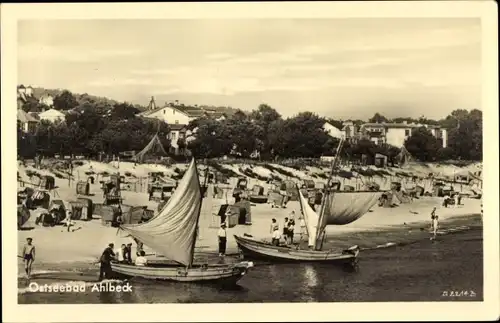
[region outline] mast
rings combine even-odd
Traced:
[[[201,214],[202,207],[203,203],[203,200],[205,192],[203,192],[203,188],[201,190],[201,199],[200,206],[197,217],[194,236],[194,241],[192,245],[190,264],[188,268],[192,266],[194,259],[194,253],[197,237],[199,221]],[[203,187],[207,185],[208,172],[209,168],[207,163],[205,163],[206,165],[204,183]],[[200,183],[197,166],[196,159],[195,160],[195,166],[197,181],[198,179],[198,183],[200,186]]]
[[[323,221],[325,210],[325,203],[330,192],[331,183],[333,176],[334,171],[339,157],[338,157],[344,143],[344,137],[341,137],[340,141],[337,147],[335,156],[332,162],[331,167],[330,174],[328,178],[325,190],[323,197],[319,215],[318,224],[319,226]],[[321,250],[322,248],[326,233],[325,233],[324,228],[321,233],[316,232],[315,250]],[[319,236],[319,234],[323,234],[322,240],[320,245],[318,247],[317,243]]]

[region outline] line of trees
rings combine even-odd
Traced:
[[[186,127],[194,133],[194,140],[179,139],[178,144],[180,148],[188,148],[194,156],[201,158],[215,158],[225,156],[271,160],[294,158],[316,158],[323,155],[332,155],[338,143],[338,139],[330,137],[322,128],[326,121],[341,129],[343,121],[323,118],[312,112],[302,112],[290,118],[283,118],[275,109],[263,103],[256,109],[248,113],[238,110],[223,120],[205,118],[194,120]],[[118,103],[112,104],[107,101],[98,101],[91,98],[77,100],[71,92],[65,90],[54,99],[55,109],[68,111],[65,122],[55,124],[41,122],[35,134],[24,134],[19,128],[18,135],[18,146],[20,155],[27,157],[37,152],[45,155],[62,154],[81,154],[91,157],[103,152],[109,154],[116,154],[124,151],[141,150],[158,131],[167,152],[169,147],[167,136],[170,127],[165,123],[136,116],[139,111],[138,107],[127,103]],[[368,122],[400,122],[404,121],[439,125],[448,129],[448,147],[443,149],[441,143],[425,128],[416,128],[404,144],[411,155],[420,161],[432,161],[452,159],[475,160],[482,160],[482,113],[478,110],[456,110],[442,120],[432,120],[422,117],[418,119],[404,118],[388,119],[377,112]],[[351,159],[361,159],[362,154],[382,153],[393,159],[399,154],[400,148],[387,145],[376,145],[368,140],[360,140],[355,143],[346,143],[342,151],[342,155]],[[362,120],[356,120],[355,124],[361,124]]]
[[[65,119],[61,122],[53,123],[42,120],[34,133],[25,133],[18,127],[18,152],[21,157],[30,158],[37,154],[48,156],[61,155],[83,155],[95,159],[100,153],[115,154],[126,151],[139,151],[144,148],[157,132],[164,147],[168,152],[170,142],[166,139],[170,129],[166,123],[154,120],[137,117],[138,109],[129,103],[117,103],[113,105],[106,102],[100,102],[92,100],[77,101],[69,91],[64,91],[54,99],[54,108],[67,112]]]

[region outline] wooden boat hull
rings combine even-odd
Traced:
[[[355,264],[359,253],[359,247],[354,246],[341,252],[325,251],[301,250],[290,247],[284,247],[271,245],[267,243],[235,235],[234,236],[241,254],[244,259],[264,260],[274,262],[308,262],[331,263],[346,263]]]
[[[156,264],[145,266],[137,266],[128,264],[116,263],[112,263],[112,270],[115,275],[129,277],[138,277],[146,279],[172,281],[190,283],[211,283],[234,284],[246,274],[249,268],[253,267],[253,262],[240,262],[240,263],[224,265],[212,265],[208,266],[204,265],[196,266],[189,268],[177,265]]]

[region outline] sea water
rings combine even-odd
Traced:
[[[221,288],[216,286],[152,281],[141,279],[132,279],[127,282],[114,281],[113,284],[128,284],[132,286],[130,292],[93,291],[89,288],[84,293],[41,293],[28,291],[25,286],[20,286],[18,297],[19,303],[41,304],[46,303],[54,304],[137,303],[235,303],[258,302],[281,302],[418,301],[483,301],[483,247],[481,226],[470,225],[451,228],[447,234],[439,235],[436,240],[430,240],[427,233],[418,240],[389,242],[382,243],[361,252],[357,270],[329,264],[267,264],[258,262],[233,288]],[[40,284],[65,284],[69,279],[74,284],[84,283],[91,287],[96,283],[84,281],[95,279],[96,275],[95,269],[80,273],[75,281],[75,274],[65,277],[52,272],[43,278],[33,279]]]

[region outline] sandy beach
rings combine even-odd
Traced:
[[[32,237],[37,248],[37,257],[35,266],[76,262],[94,262],[108,243],[113,242],[116,246],[133,241],[116,228],[103,226],[98,216],[91,221],[76,221],[73,233],[60,226],[46,227],[34,225],[34,215],[23,227],[34,227],[34,229],[18,231],[18,248],[20,251],[27,237]],[[359,220],[347,225],[327,227],[328,241],[335,241],[335,237],[359,232],[374,231],[382,232],[396,228],[425,227],[430,226],[430,213],[435,206],[441,223],[446,223],[449,219],[468,216],[475,214],[479,215],[481,211],[481,199],[464,198],[461,206],[442,207],[442,198],[432,197],[420,197],[412,202],[389,208],[375,206]],[[300,214],[300,206],[298,201],[290,201],[285,208],[273,208],[268,204],[252,204],[252,225],[239,225],[228,229],[228,253],[236,252],[236,244],[232,234],[250,234],[259,239],[268,239],[271,219],[275,217],[280,225],[293,209],[296,214]],[[204,199],[199,225],[200,228],[196,252],[216,252],[217,248],[216,228],[213,224],[213,213],[225,200],[213,199],[213,185],[209,185],[208,197]],[[119,167],[103,163],[91,162],[76,168],[75,172],[80,179],[84,178],[90,167],[96,173],[105,171],[109,173],[118,170],[122,173],[132,174],[137,177],[146,176],[148,171],[161,171],[170,174],[184,165],[164,166],[147,166],[121,163]],[[138,192],[122,191],[125,205],[140,205],[156,210],[157,202],[149,201],[147,192]],[[73,180],[70,187],[68,179],[56,178],[57,193],[53,192],[52,198],[67,200],[76,200],[75,185]],[[95,203],[103,203],[103,198],[98,181],[90,186],[91,198]],[[268,189],[264,181],[249,178],[249,188],[258,183]],[[33,168],[20,166],[19,171],[22,178],[27,181],[26,170]],[[35,170],[42,174],[51,174],[50,170]],[[300,177],[306,178],[311,176],[303,173]],[[340,239],[345,245],[350,243],[344,239]],[[231,197],[227,200],[231,204]],[[236,181],[232,177],[231,182]]]

